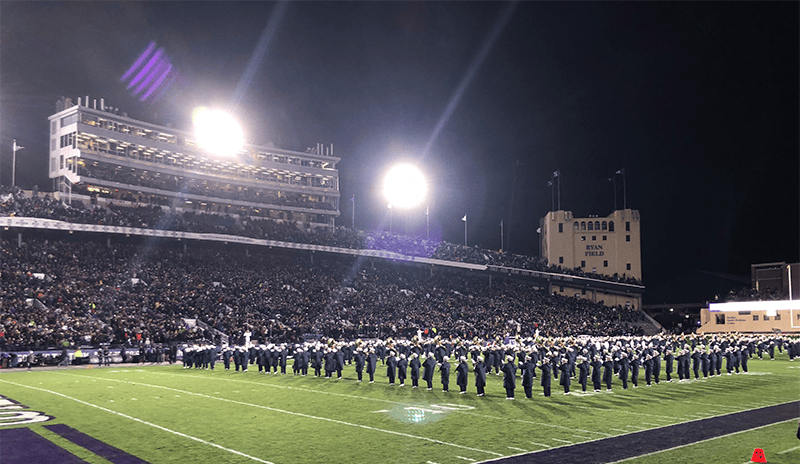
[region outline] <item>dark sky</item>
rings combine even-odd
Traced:
[[[510,4],[495,2],[289,2],[236,112],[252,142],[271,142],[282,148],[302,150],[319,142],[334,143],[340,171],[342,200],[339,224],[350,225],[350,196],[356,195],[356,227],[366,229],[389,226],[380,186],[383,171],[400,159],[415,160],[430,178],[431,233],[452,242],[463,242],[463,214],[468,214],[469,243],[500,249],[500,220],[504,221],[507,249],[536,256],[538,220],[551,208],[550,173],[561,171],[561,206],[579,216],[610,214],[615,203],[610,176],[625,167],[628,206],[641,211],[644,284],[651,286],[690,269],[745,275],[753,262],[798,261],[800,236],[799,72],[798,4],[794,2],[634,3],[520,2],[505,23],[501,19]],[[10,184],[11,139],[27,148],[18,154],[18,184],[25,188],[51,185],[46,176],[48,117],[58,97],[99,96],[136,119],[172,123],[187,130],[191,107],[229,103],[276,5],[268,2],[65,2],[1,2],[0,7],[0,149],[3,183]],[[187,80],[156,103],[140,104],[118,79],[153,39]],[[425,234],[425,207],[394,217],[394,229]],[[461,82],[467,84],[440,131],[433,133]],[[466,76],[480,49],[492,45],[469,80]],[[622,177],[618,177],[618,204],[622,205]]]

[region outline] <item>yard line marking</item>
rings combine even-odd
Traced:
[[[552,448],[552,446],[544,444],[542,444],[534,442],[530,442],[531,444],[542,447],[547,448]]]
[[[776,453],[778,454],[785,454],[793,451],[800,450],[800,446],[798,446],[781,452]]]
[[[376,428],[360,424],[351,423],[339,420],[327,418],[289,411],[271,407],[218,397],[163,386],[147,384],[139,382],[132,382],[100,377],[104,380],[125,383],[153,388],[158,388],[181,393],[245,406],[258,408],[267,410],[306,418],[325,421],[375,431],[396,435],[469,450],[476,451],[497,456],[505,456],[502,454],[493,452],[442,441],[430,438],[418,436],[390,430]],[[61,374],[64,375],[72,375],[70,374]]]
[[[427,464],[439,464],[431,461],[427,461]]]
[[[172,374],[157,372],[151,372],[154,374],[173,377],[191,377],[206,380],[210,379],[234,382],[250,383],[283,389],[303,391],[318,394],[325,394],[372,401],[376,401],[405,406],[419,407],[419,405],[375,398],[364,397],[353,395],[330,392],[287,386],[280,386],[266,383],[262,383],[233,379],[218,378],[215,376],[211,377],[207,377],[192,375],[186,375]],[[539,422],[480,414],[462,410],[452,410],[451,412],[473,415],[474,416],[499,420],[511,421],[572,431],[576,431],[591,434],[595,434],[607,436],[611,436],[611,434],[596,431],[577,429],[569,427]],[[99,377],[105,380],[112,381],[121,382],[120,380],[103,377]],[[75,375],[73,374],[60,373],[63,375]]]
[[[389,410],[376,410],[378,411],[373,411],[373,413],[382,413],[389,412]]]
[[[460,459],[472,462],[474,462],[477,460],[469,458],[465,457],[459,456],[456,455],[455,457]]]
[[[577,431],[585,433],[604,435],[609,437],[612,435],[604,432],[593,431],[589,430],[578,429],[571,427],[564,426],[560,426],[553,424],[543,423],[518,419],[500,417],[488,415],[480,414],[472,412],[466,411],[454,411],[461,413],[478,417],[490,418],[495,419],[504,420],[508,420],[516,422],[526,423],[535,425],[544,426],[572,431]]]
[[[520,448],[508,446],[508,448],[514,450],[519,451],[525,453],[529,452],[528,451]]]
[[[17,386],[36,390],[48,393],[68,399],[72,400],[81,404],[88,406],[126,418],[142,424],[150,426],[166,432],[196,441],[200,443],[214,447],[264,464],[274,464],[274,463],[252,456],[246,454],[239,451],[235,450],[188,435],[150,422],[96,405],[71,397],[61,393],[42,388],[25,385],[0,379],[0,382],[11,384]]]
[[[580,405],[570,404],[569,407],[574,407],[588,409],[598,410],[607,412],[612,411],[619,412],[627,414],[640,415],[656,418],[660,418],[664,420],[669,420],[671,421],[680,420],[680,418],[676,417],[665,416],[631,411],[627,411],[614,408],[602,408]]]
[[[262,383],[233,379],[220,378],[215,376],[206,377],[195,375],[181,375],[158,372],[146,371],[150,374],[156,374],[174,377],[192,377],[205,380],[212,379],[234,382],[249,383],[282,389],[291,389],[329,395],[347,397],[365,400],[385,402],[394,404],[409,405],[409,404],[388,400],[373,398],[315,390],[299,387],[283,386],[266,383]],[[661,418],[676,422],[669,425],[678,425],[697,421],[702,419],[681,420],[681,418],[655,415],[630,411],[620,410],[613,408],[601,408],[572,404],[569,406],[588,409],[594,409],[604,411],[615,411],[630,414],[642,415]],[[730,406],[722,404],[712,404],[689,401],[684,401],[684,403],[694,404],[719,408],[729,408],[735,410],[723,415],[749,411],[758,408],[746,409],[740,409],[736,406]],[[540,423],[516,419],[511,419],[466,412],[464,411],[455,411],[487,418],[513,420],[517,422],[530,423],[535,425],[554,426],[551,424]],[[634,433],[630,431],[610,428],[609,430],[613,430],[627,434]],[[587,431],[590,433],[612,436],[613,435],[601,432]],[[102,378],[106,380],[114,380],[104,377]],[[773,404],[773,405],[786,404],[784,403]],[[571,429],[579,431],[583,430]]]
[[[657,424],[650,423],[646,422],[640,422],[643,424],[657,427],[661,427],[661,425]]]
[[[563,440],[564,439],[551,438],[552,440],[561,442],[569,444],[573,444],[574,443],[573,441]]]
[[[795,418],[794,418],[783,421],[765,425],[745,430],[743,430],[698,441],[669,448],[628,458],[608,463],[606,464],[616,464],[631,460],[649,456],[690,446],[697,444],[735,435],[783,423],[798,420]]]

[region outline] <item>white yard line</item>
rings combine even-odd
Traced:
[[[694,445],[722,438],[724,438],[742,433],[752,431],[790,421],[796,421],[796,418],[786,420],[753,428],[752,428],[710,438],[665,449],[628,458],[608,463],[606,464],[615,464],[639,458],[646,457],[665,452],[675,450]]]
[[[800,450],[800,446],[798,446],[781,452],[776,453],[778,454],[785,454],[793,451]]]
[[[193,377],[206,380],[211,379],[227,381],[249,383],[276,388],[304,391],[321,394],[340,396],[373,401],[378,401],[407,406],[410,404],[395,401],[372,398],[329,392],[308,389],[300,387],[280,386],[267,383],[254,382],[235,379],[231,379],[219,378],[215,376],[208,377],[189,375],[190,376],[155,372],[147,372],[151,374],[157,374],[176,377]],[[570,404],[570,407],[575,407],[589,409],[594,409],[604,411],[612,411],[656,417],[671,420],[679,420],[679,418],[666,416],[661,416],[644,413],[638,413],[629,411],[619,410],[612,408],[599,408],[588,406]],[[684,403],[696,404],[706,406],[711,406],[719,408],[726,408],[737,409],[728,413],[722,414],[722,416],[744,412],[761,408],[756,408],[739,410],[738,407],[721,404],[709,404],[696,402],[684,401]],[[483,417],[495,419],[512,420],[517,422],[528,423],[536,425],[552,426],[551,424],[547,424],[517,419],[511,419],[461,411],[452,411]],[[694,419],[690,420],[675,422],[661,427],[684,424],[698,421],[703,419]],[[638,433],[620,429],[609,428],[607,429],[624,433],[613,437],[618,437],[629,434]],[[537,444],[540,446],[544,446],[550,449],[557,449],[568,445],[559,446],[554,448],[547,445]],[[776,406],[793,402],[794,401],[788,401],[781,403],[768,405],[771,406]],[[612,435],[601,432],[587,431],[590,433],[600,434],[610,436]],[[572,429],[564,427],[553,426],[557,428],[566,428],[575,431],[583,431],[576,429]],[[672,449],[676,449],[694,444],[681,445]],[[486,463],[494,461],[496,459],[490,459],[486,461],[480,461]],[[103,380],[121,381],[104,377]],[[555,440],[571,444],[574,443],[564,440]],[[599,438],[588,441],[598,441],[604,438]],[[480,450],[478,450],[490,454],[498,454]],[[720,438],[722,436],[709,439],[704,441],[712,440],[716,438]],[[659,453],[666,450],[662,450],[650,454]],[[635,458],[629,458],[625,460],[634,459]],[[543,450],[538,451],[532,451],[535,453]],[[421,437],[426,440],[431,440]]]
[[[105,380],[167,390],[179,393],[236,404],[242,405],[305,418],[329,422],[390,434],[396,435],[458,448],[499,456],[505,456],[502,454],[493,452],[442,441],[425,437],[418,436],[390,430],[376,428],[360,424],[351,423],[339,420],[305,414],[281,409],[213,396],[157,385],[146,384],[141,382],[135,382],[112,379],[101,377]]]
[[[376,401],[406,406],[420,406],[417,404],[413,404],[381,399],[323,391],[297,387],[283,386],[279,386],[267,383],[263,383],[233,379],[219,378],[215,376],[207,377],[191,375],[167,374],[169,373],[151,372],[154,374],[173,377],[191,377],[206,380],[211,379],[225,381],[249,383],[277,388],[301,391],[313,393],[330,395],[372,401]],[[471,415],[478,417],[507,421],[511,421],[566,430],[607,436],[611,436],[611,434],[596,431],[579,429],[540,422],[481,414],[462,410],[451,410],[453,412]],[[121,382],[120,380],[103,377],[99,377],[106,380]]]
[[[454,412],[470,415],[478,417],[488,418],[501,420],[505,420],[523,423],[560,429],[571,431],[576,431],[584,433],[603,435],[609,437],[613,435],[603,432],[579,429],[573,427],[561,426],[553,424],[544,423],[524,420],[487,415],[476,413],[469,411],[458,410]]]
[[[456,455],[455,457],[463,460],[471,462],[475,462],[477,460],[469,458],[465,457],[459,456]]]
[[[45,389],[16,383],[1,379],[1,382],[52,394],[88,406],[123,417],[148,426],[185,438],[210,446],[220,449],[239,456],[245,457],[264,464],[274,464],[269,461],[245,454],[245,453],[213,443],[208,442],[199,438],[192,436],[131,416],[99,406],[69,396],[61,393]]]
[[[547,448],[552,448],[552,446],[544,444],[542,444],[534,442],[529,442],[532,444],[536,446]]]
[[[570,445],[575,443],[573,441],[563,440],[564,439],[551,438],[552,440],[564,443],[570,444]]]

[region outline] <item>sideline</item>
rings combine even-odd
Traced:
[[[206,441],[196,437],[192,436],[131,416],[96,405],[71,397],[61,393],[37,387],[20,384],[6,380],[0,378],[0,382],[6,383],[55,395],[88,406],[107,412],[150,426],[169,433],[226,451],[230,453],[250,459],[263,464],[274,464],[274,463],[252,456],[246,454],[239,451],[224,447],[220,445]]]

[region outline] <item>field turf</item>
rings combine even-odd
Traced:
[[[0,394],[31,409],[53,417],[51,421],[19,426],[8,425],[0,419],[0,464],[15,444],[4,431],[23,426],[87,462],[214,463],[426,463],[447,464],[495,460],[511,462],[624,462],[635,464],[686,462],[719,463],[747,463],[755,448],[763,448],[769,463],[800,463],[800,440],[795,439],[800,406],[791,418],[741,431],[725,430],[726,414],[752,410],[754,420],[760,408],[800,400],[800,361],[790,362],[785,352],[776,356],[776,361],[751,359],[750,372],[681,383],[675,381],[647,387],[623,390],[617,377],[612,391],[584,395],[576,391],[565,397],[554,380],[552,397],[544,398],[537,382],[533,399],[526,399],[519,384],[515,401],[506,401],[501,376],[488,375],[487,397],[477,398],[473,384],[463,396],[453,384],[446,394],[437,382],[433,391],[388,385],[385,376],[376,375],[376,383],[356,383],[352,366],[347,367],[342,380],[287,375],[259,374],[253,365],[248,373],[230,371],[183,369],[181,365],[162,366],[120,365],[102,368],[0,371]],[[635,451],[637,432],[651,430],[646,439],[659,444],[656,451],[640,455]],[[705,423],[700,420],[714,418],[719,432],[698,441],[692,435]],[[637,458],[608,452],[608,442]],[[567,447],[584,442],[593,442],[580,448],[580,458]],[[85,441],[66,439],[63,430],[72,430]],[[100,450],[105,443],[120,450],[120,456]],[[679,423],[690,426],[666,428]]]

